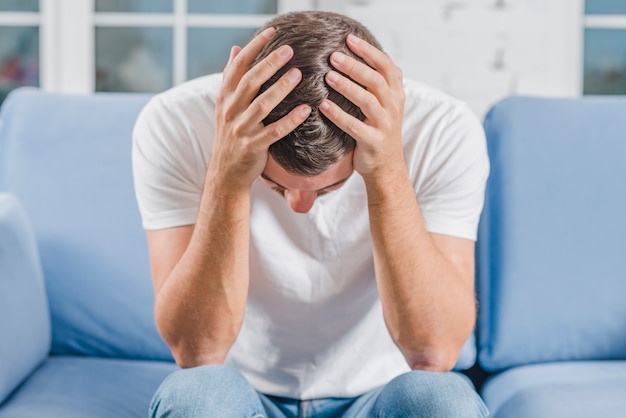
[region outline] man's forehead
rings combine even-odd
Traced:
[[[326,189],[345,182],[353,173],[352,154],[349,154],[326,171],[318,175],[312,176],[306,176],[289,172],[281,166],[269,155],[267,163],[265,168],[261,174],[262,178],[280,187],[287,189],[293,189],[315,191]]]

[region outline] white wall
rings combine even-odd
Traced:
[[[403,69],[406,76],[432,85],[468,102],[481,118],[490,105],[502,97],[512,94],[527,94],[553,96],[579,96],[582,91],[582,64],[583,0],[330,0],[317,0],[317,8],[345,13],[363,23],[375,34],[386,50]]]
[[[526,94],[556,96],[579,96],[582,91],[582,70],[583,0],[278,0],[280,11],[316,8],[341,12],[360,20],[369,27],[404,71],[406,76],[432,85],[468,102],[480,118],[496,100],[511,94]],[[226,23],[248,26],[262,24],[267,16],[229,17],[216,16],[202,17],[185,15],[186,0],[175,0],[174,12],[166,15],[119,15],[108,13],[93,14],[93,0],[40,0],[42,13],[0,13],[0,23],[40,25],[41,65],[41,85],[46,90],[90,94],[94,89],[94,25],[115,27],[121,23],[137,27],[163,25],[174,28],[174,84],[186,78],[186,27],[222,26]]]

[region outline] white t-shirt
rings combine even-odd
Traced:
[[[356,396],[381,385],[410,369],[402,355],[391,339],[384,323],[375,278],[365,187],[361,177],[355,172],[343,187],[317,199],[309,213],[294,213],[282,197],[258,181],[253,185],[251,196],[250,286],[245,318],[239,335],[227,358],[227,363],[239,369],[258,391],[268,394],[300,399]],[[489,166],[483,129],[471,111],[460,102],[420,83],[405,81],[406,99],[403,139],[405,159],[427,229],[432,232],[475,240]],[[215,101],[222,75],[214,74],[187,82],[154,97],[140,114],[134,130],[133,165],[136,193],[145,229],[160,229],[195,223],[213,141]]]

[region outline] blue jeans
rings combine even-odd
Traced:
[[[413,371],[397,377],[386,385],[354,398],[329,398],[305,401],[265,395],[255,391],[242,374],[233,368],[221,365],[210,365],[176,371],[165,379],[155,394],[150,407],[150,418],[165,417],[197,418],[201,417],[224,418],[269,418],[314,417],[318,418],[345,417],[425,417],[429,418],[446,417],[487,417],[488,410],[478,395],[464,377],[455,373],[438,373],[422,371]]]

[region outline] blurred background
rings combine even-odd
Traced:
[[[261,25],[277,13],[309,9],[336,11],[355,18],[368,26],[404,71],[405,76],[425,82],[469,103],[478,116],[482,117],[491,104],[502,97],[513,94],[574,97],[585,94],[626,94],[626,0],[0,0],[0,103],[11,89],[24,85],[38,86],[49,91],[88,94],[96,91],[157,92],[204,74],[221,71],[233,44],[244,45]]]

